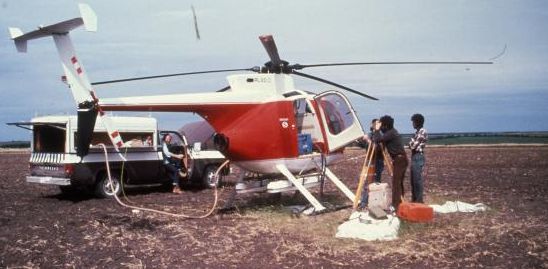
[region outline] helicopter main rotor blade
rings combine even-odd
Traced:
[[[276,45],[272,36],[273,35],[261,35],[263,36],[259,36],[259,38],[264,47],[268,54],[270,59],[273,66],[280,66],[281,63],[282,65],[282,61],[280,58]]]
[[[347,87],[330,81],[317,77],[293,70],[292,73],[293,74],[297,75],[314,80],[318,81],[337,87],[351,92],[364,97],[374,100],[380,100],[376,98],[363,93],[352,89]]]
[[[232,87],[228,86],[227,86],[223,87],[223,88],[216,91],[217,92],[224,92],[230,89]]]
[[[405,65],[424,64],[428,65],[433,64],[493,64],[493,62],[469,61],[464,62],[454,61],[401,61],[399,62],[360,62],[338,63],[316,64],[304,64],[306,65],[298,64],[292,65],[292,68],[299,70],[304,68],[313,67],[339,66],[363,65]]]
[[[226,72],[243,71],[251,71],[256,72],[257,67],[253,68],[233,69],[212,70],[204,71],[191,72],[179,73],[161,75],[138,77],[121,79],[105,81],[91,83],[91,85],[96,85],[107,84],[125,82],[139,80],[143,80],[161,78],[178,76],[191,75],[201,74],[214,73]]]

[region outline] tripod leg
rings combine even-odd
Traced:
[[[384,160],[385,166],[387,166],[389,174],[392,178],[393,174],[393,166],[391,162],[389,157],[387,156],[389,155],[387,150],[384,144],[380,144],[381,147]]]
[[[369,174],[369,168],[371,164],[375,151],[375,147],[377,146],[373,143],[370,143],[366,154],[366,158],[363,166],[360,175],[359,183],[356,192],[353,205],[353,209],[356,210],[358,206],[361,196],[363,190],[363,186],[365,183]]]

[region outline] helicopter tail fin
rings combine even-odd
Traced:
[[[36,30],[24,34],[19,28],[9,28],[11,39],[14,40],[16,47],[19,52],[27,52],[27,41],[45,37],[52,36],[56,45],[60,57],[67,82],[69,85],[73,96],[77,104],[93,101],[91,85],[83,68],[76,55],[70,36],[70,31],[83,25],[89,31],[96,31],[97,27],[97,21],[94,11],[87,5],[83,4],[79,4],[81,17],[76,18],[64,21],[54,24],[46,26],[41,26]]]
[[[10,35],[16,46],[19,52],[27,52],[27,42],[30,40],[52,36],[56,46],[62,65],[64,72],[64,76],[75,101],[78,106],[78,129],[79,135],[78,156],[84,156],[87,154],[96,119],[98,113],[104,120],[106,117],[99,106],[90,82],[82,65],[77,56],[72,42],[70,36],[71,31],[83,25],[87,31],[97,31],[97,17],[91,7],[85,4],[79,4],[79,8],[81,17],[75,18],[46,26],[41,26],[36,30],[24,34],[19,28],[9,28]],[[116,130],[113,130],[109,120],[104,121],[105,127],[108,131],[112,143],[116,151],[123,144]]]
[[[26,52],[27,48],[27,42],[23,40],[24,41],[20,41],[16,40],[16,38],[22,36],[23,34],[20,28],[10,27],[9,30],[10,35],[11,39],[15,40],[15,44],[18,51],[19,52]]]

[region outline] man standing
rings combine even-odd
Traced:
[[[372,166],[373,164],[375,168],[374,181],[376,183],[381,183],[381,175],[383,171],[384,167],[384,162],[383,153],[381,147],[378,143],[375,143],[370,139],[372,139],[376,123],[380,120],[375,118],[371,121],[370,132],[362,137],[369,146],[372,146],[374,145],[375,150],[374,152]],[[363,209],[367,208],[368,202],[368,194],[369,190],[368,187],[369,183],[366,178],[366,183],[364,185],[360,201],[359,207]],[[366,156],[366,162],[368,157]]]
[[[380,142],[384,143],[388,152],[391,157],[393,166],[392,195],[392,205],[397,211],[404,191],[403,182],[408,163],[408,160],[405,151],[401,136],[394,127],[394,119],[388,115],[385,115],[377,122],[372,140],[375,142]]]
[[[412,198],[412,202],[424,203],[423,196],[423,182],[422,173],[425,161],[424,153],[424,149],[428,138],[427,135],[426,129],[423,128],[424,120],[423,115],[419,114],[414,114],[411,118],[412,123],[413,127],[416,131],[414,137],[410,140],[409,147],[411,150],[412,157],[411,158],[411,176]]]
[[[176,194],[181,194],[182,192],[179,186],[179,177],[180,163],[179,165],[180,160],[184,158],[185,155],[172,153],[169,148],[172,138],[170,134],[166,134],[163,139],[162,151],[164,162],[164,164],[166,167],[168,175],[172,181],[173,187],[172,192]]]
[[[378,143],[375,143],[375,147],[374,160],[373,164],[375,167],[374,183],[381,183],[381,176],[384,169],[384,160],[383,156],[382,149]],[[370,132],[364,136],[363,137],[367,144],[373,143],[371,139],[373,135],[375,129],[375,125],[380,121],[376,118],[371,121]]]

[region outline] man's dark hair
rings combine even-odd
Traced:
[[[381,126],[387,129],[388,130],[393,129],[394,124],[394,120],[391,116],[387,115],[383,115],[379,120],[381,122]]]
[[[377,121],[379,120],[376,118],[374,118],[373,120],[372,118],[370,130],[372,132],[374,131],[374,127],[373,124]]]
[[[423,115],[417,113],[417,114],[412,115],[411,120],[414,124],[415,123],[418,128],[422,128],[424,124],[424,119]]]

